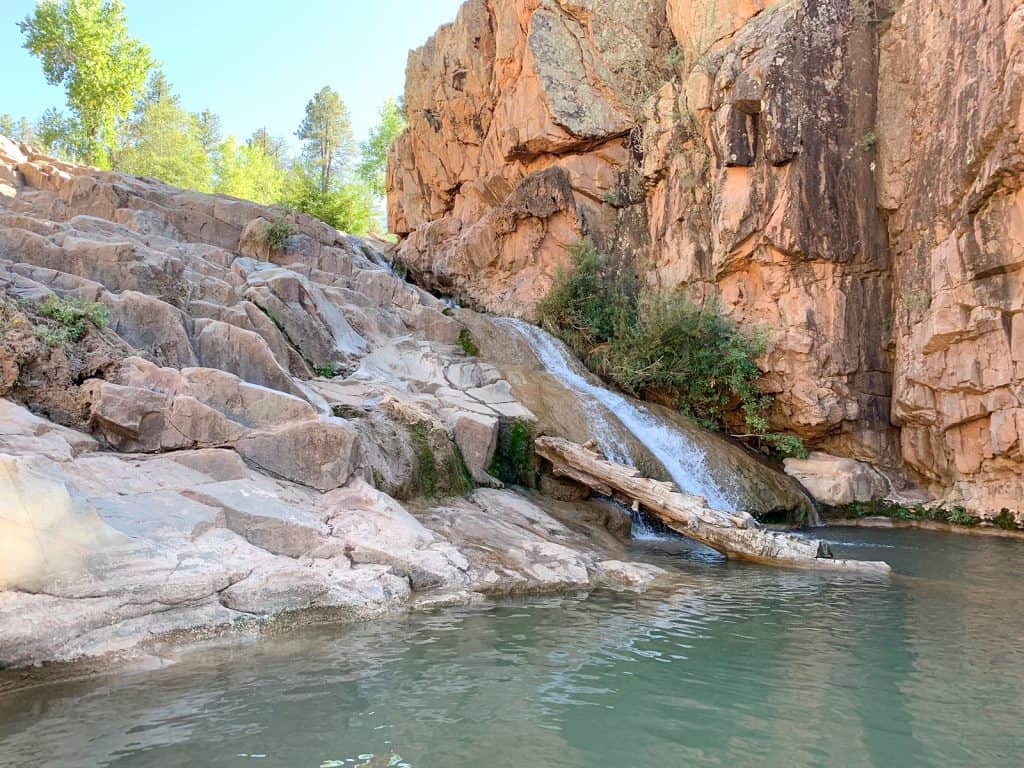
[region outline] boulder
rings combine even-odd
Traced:
[[[477,483],[490,485],[494,482],[488,472],[494,457],[497,444],[500,426],[498,418],[465,411],[457,416],[454,423],[454,439],[460,450],[467,468]]]
[[[190,319],[179,309],[163,301],[136,291],[126,291],[118,295],[106,293],[103,297],[103,302],[111,311],[110,327],[136,350],[162,365],[179,368],[197,365],[197,361],[189,337]]]
[[[215,320],[198,320],[195,324],[196,333],[195,346],[201,366],[227,371],[250,383],[274,389],[304,398],[303,391],[294,382],[289,374],[279,363],[265,340],[258,334]]]
[[[223,414],[187,395],[174,396],[136,387],[118,385],[93,378],[82,386],[82,393],[89,410],[90,421],[109,444],[118,450],[126,452],[153,452],[230,445],[246,432],[245,427],[229,420]]]
[[[251,433],[238,441],[235,448],[243,458],[252,465],[273,475],[323,491],[329,491],[343,486],[356,471],[362,460],[357,431],[345,420],[329,417],[322,417],[317,420],[290,424],[276,430]]]
[[[868,502],[884,498],[889,491],[889,483],[880,473],[869,465],[852,459],[836,457],[822,452],[814,452],[806,459],[785,459],[784,464],[786,474],[800,482],[817,502],[830,506],[840,506],[858,502]]]

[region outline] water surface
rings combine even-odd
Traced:
[[[0,766],[408,766],[443,768],[685,766],[1020,766],[1024,752],[1024,600],[1020,543],[913,531],[827,531],[838,556],[888,560],[897,571],[891,579],[790,571],[728,563],[703,548],[680,541],[637,541],[635,555],[673,570],[669,586],[640,596],[603,593],[520,599],[340,628],[321,628],[185,652],[168,668],[25,690],[0,699]]]

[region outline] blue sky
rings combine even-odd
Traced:
[[[385,96],[402,94],[407,51],[422,44],[440,24],[453,20],[462,0],[125,0],[130,32],[148,45],[187,108],[196,111],[209,107],[221,116],[224,130],[244,139],[260,126],[291,139],[311,95],[325,84],[334,87],[348,105],[357,138],[362,138],[374,121]],[[49,106],[65,107],[64,90],[46,85],[39,62],[24,50],[16,23],[32,11],[35,0],[0,0],[0,112],[35,119]]]

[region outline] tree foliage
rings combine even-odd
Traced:
[[[320,192],[326,195],[335,183],[343,179],[353,156],[354,144],[349,113],[338,93],[326,85],[307,103],[305,116],[296,133],[297,138],[304,142],[303,156],[309,168],[316,173]]]
[[[246,143],[251,147],[256,148],[271,159],[277,169],[283,171],[287,170],[289,153],[287,141],[283,138],[271,135],[266,128],[260,128],[253,133]]]
[[[201,191],[210,191],[211,165],[202,141],[199,123],[196,116],[184,110],[163,77],[153,77],[145,98],[137,105],[135,113],[123,126],[120,143],[113,156],[115,166],[120,170],[137,175],[154,177],[171,184]]]
[[[380,121],[360,148],[363,154],[356,168],[352,168],[356,148],[347,109],[338,93],[326,85],[310,98],[296,135],[303,143],[301,158],[291,159],[287,141],[260,128],[243,144],[230,135],[224,139],[220,118],[210,108],[194,114],[186,110],[163,72],[153,62],[148,48],[128,34],[123,0],[39,0],[34,12],[19,23],[26,48],[40,59],[48,83],[65,86],[70,114],[49,108],[35,126],[23,118],[19,123],[10,115],[0,116],[0,133],[39,146],[45,153],[69,160],[81,160],[199,191],[213,191],[265,204],[279,204],[317,217],[335,227],[358,235],[377,229],[380,217],[375,201],[383,194],[387,149],[404,124],[403,107],[388,99],[380,114]]]
[[[404,105],[394,99],[389,97],[385,102],[379,114],[379,121],[370,131],[367,140],[361,143],[361,157],[356,169],[356,173],[378,197],[384,197],[386,193],[386,173],[388,152],[394,140],[404,129],[406,125]]]
[[[148,47],[129,35],[123,4],[120,0],[40,0],[32,13],[18,24],[25,37],[24,47],[41,60],[47,82],[65,87],[68,105],[74,114],[73,122],[65,126],[74,137],[73,143],[87,162],[106,167],[115,141],[118,122],[129,114],[153,64]]]
[[[302,161],[294,163],[288,175],[283,198],[285,206],[311,215],[338,229],[352,234],[361,235],[371,231],[375,222],[375,203],[373,194],[369,187],[357,180],[337,185],[325,193],[321,191],[316,171],[309,169]]]
[[[11,114],[6,114],[0,115],[0,134],[18,142],[33,146],[39,145],[39,137],[37,131],[37,126],[33,125],[27,118],[23,116],[16,121]]]
[[[264,204],[273,204],[281,201],[287,175],[276,163],[275,159],[264,152],[260,145],[250,143],[240,144],[232,135],[220,144],[216,154],[214,191]]]

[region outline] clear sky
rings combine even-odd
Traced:
[[[439,25],[453,20],[462,0],[125,0],[130,32],[149,46],[186,107],[194,112],[208,107],[221,116],[224,131],[243,139],[260,127],[292,140],[310,96],[326,84],[338,91],[351,112],[354,132],[360,140],[374,121],[384,97],[401,95],[408,49],[421,46]],[[24,50],[16,23],[32,11],[35,0],[0,0],[0,112],[35,120],[49,106],[65,107],[64,90],[47,85],[39,62]]]

